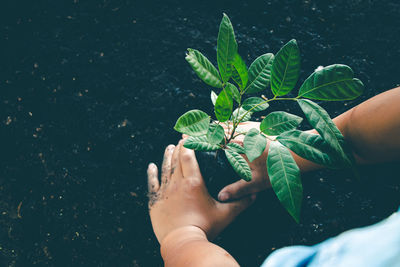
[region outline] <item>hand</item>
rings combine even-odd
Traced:
[[[250,168],[252,172],[252,179],[249,183],[243,180],[240,180],[223,188],[218,195],[218,199],[221,201],[229,201],[233,199],[239,199],[243,197],[248,195],[257,193],[271,187],[267,171],[266,162],[268,154],[269,144],[270,142],[267,138],[267,144],[265,149],[262,155],[258,158],[254,160],[250,163],[245,154],[243,156],[249,164]],[[246,132],[253,128],[259,129],[260,122],[255,122],[248,121],[239,124],[238,128],[243,131]],[[232,141],[239,144],[243,146],[244,135],[239,135]],[[229,134],[226,126],[224,126],[226,133]]]
[[[149,210],[154,232],[160,244],[166,236],[173,231],[188,226],[194,226],[199,228],[206,234],[208,238],[213,238],[229,224],[237,215],[251,204],[255,200],[255,195],[250,196],[234,202],[226,203],[221,203],[215,200],[209,195],[200,172],[198,164],[195,157],[194,151],[183,147],[183,140],[181,140],[177,146],[170,145],[166,148],[164,158],[162,165],[161,186],[158,179],[158,170],[156,165],[151,163],[148,168]]]

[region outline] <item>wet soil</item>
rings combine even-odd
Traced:
[[[302,82],[317,66],[338,63],[350,65],[366,87],[364,95],[357,100],[344,103],[328,103],[323,105],[333,117],[372,96],[399,85],[400,37],[400,5],[398,1],[348,0],[336,1],[296,0],[256,1],[251,4],[231,1],[165,1],[93,0],[37,1],[5,0],[0,7],[0,218],[0,266],[162,266],[158,245],[151,228],[146,203],[146,167],[149,162],[160,164],[165,146],[178,141],[180,135],[172,130],[176,118],[189,109],[197,108],[212,113],[208,87],[198,80],[183,58],[187,47],[199,49],[215,63],[216,40],[219,22],[224,11],[229,15],[236,31],[239,51],[248,65],[258,56],[266,52],[275,52],[292,37],[298,40],[302,57]],[[244,266],[258,266],[270,252],[283,246],[297,244],[313,244],[350,228],[372,224],[391,214],[400,204],[400,167],[394,163],[361,168],[362,180],[357,183],[348,172],[322,171],[303,175],[304,199],[301,221],[298,225],[291,220],[270,191],[260,195],[256,204],[247,211],[216,240]],[[270,110],[284,110],[299,114],[298,108],[283,103],[272,106]]]

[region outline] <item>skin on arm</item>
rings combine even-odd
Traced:
[[[156,165],[151,163],[148,168],[149,210],[153,229],[161,247],[161,253],[166,266],[239,266],[232,256],[220,247],[208,241],[218,234],[242,211],[254,201],[255,195],[234,202],[226,203],[218,202],[209,195],[200,172],[193,150],[185,149],[182,141],[176,146],[170,145],[166,149],[162,166],[161,185],[158,179],[158,170]]]
[[[349,144],[358,164],[376,163],[400,160],[400,86],[373,97],[333,119],[334,122]],[[238,199],[249,194],[253,194],[269,188],[270,184],[267,172],[266,161],[268,155],[269,139],[264,153],[260,157],[249,164],[252,171],[253,178],[251,182],[240,180],[232,184],[227,186],[221,190],[218,197],[220,201],[228,201],[232,199]],[[301,171],[306,172],[322,168],[324,167],[300,157],[292,152],[294,158]],[[259,128],[259,122],[245,122],[240,125],[243,129]],[[239,136],[236,142],[243,143],[243,136]],[[317,133],[314,129],[309,132]]]

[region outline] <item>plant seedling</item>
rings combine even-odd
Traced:
[[[296,222],[299,222],[303,192],[299,169],[289,150],[306,159],[321,165],[336,169],[354,167],[354,158],[347,147],[343,136],[324,109],[311,100],[338,101],[355,99],[363,93],[364,85],[360,80],[355,78],[352,69],[346,65],[336,64],[316,69],[304,82],[300,87],[296,97],[284,97],[296,87],[300,72],[300,53],[296,40],[291,40],[280,49],[277,54],[267,53],[257,57],[248,69],[238,51],[238,47],[231,21],[224,13],[219,29],[217,44],[217,57],[218,69],[198,50],[188,48],[186,59],[198,77],[208,85],[218,89],[218,94],[211,90],[211,100],[214,106],[215,120],[201,110],[191,110],[179,117],[174,128],[178,132],[189,135],[184,144],[186,148],[202,151],[223,150],[230,164],[241,179],[249,182],[253,177],[248,163],[242,155],[245,154],[250,163],[264,152],[269,139],[268,157],[266,162],[269,178],[273,189],[279,200]],[[319,134],[314,134],[296,129],[304,118],[282,111],[269,112],[261,123],[259,129],[253,128],[246,132],[239,132],[238,124],[250,120],[254,113],[267,110],[270,102],[279,101],[293,101],[299,105],[309,123]],[[267,88],[271,90],[273,97],[269,99],[250,95],[264,92]],[[240,135],[245,135],[243,147],[232,141]]]

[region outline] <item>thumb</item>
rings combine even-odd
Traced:
[[[226,203],[219,203],[221,206],[221,213],[224,217],[230,221],[231,221],[254,202],[256,198],[256,194],[252,194],[252,195],[246,197],[232,202]]]
[[[229,201],[234,199],[238,199],[248,195],[254,192],[253,187],[251,181],[250,183],[243,180],[240,180],[236,182],[226,186],[219,192],[218,196],[218,200],[223,202],[225,201]]]

